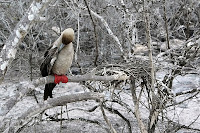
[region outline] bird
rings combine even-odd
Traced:
[[[57,84],[61,82],[63,83],[67,83],[68,81],[68,79],[66,75],[67,71],[68,71],[72,64],[74,53],[73,42],[75,37],[74,36],[74,31],[72,28],[68,28],[64,30],[60,36],[46,51],[44,55],[44,59],[40,67],[41,74],[44,78],[45,77],[49,75],[54,75],[54,83],[49,83],[45,84],[44,95],[43,99],[47,101],[48,97],[53,98],[52,93],[53,90],[56,85]],[[60,42],[58,45],[57,43],[60,41]]]

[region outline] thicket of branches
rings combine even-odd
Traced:
[[[73,82],[79,82],[89,89],[91,93],[87,93],[80,95],[71,95],[75,100],[71,101],[65,96],[50,100],[46,103],[40,103],[35,107],[22,114],[20,126],[16,127],[18,121],[8,125],[5,121],[1,126],[1,131],[8,131],[12,130],[18,132],[30,122],[36,114],[41,113],[45,110],[57,106],[63,106],[67,103],[90,99],[97,100],[98,106],[94,106],[89,112],[100,109],[107,126],[106,131],[111,132],[118,132],[112,124],[106,114],[104,110],[117,115],[126,122],[125,132],[135,132],[131,129],[135,126],[130,119],[136,119],[141,133],[152,133],[159,129],[162,132],[175,132],[183,128],[200,131],[190,126],[199,118],[199,116],[189,125],[182,125],[168,118],[167,113],[168,109],[191,99],[199,96],[199,83],[194,89],[175,93],[173,93],[173,82],[176,77],[180,75],[195,74],[199,76],[200,38],[200,2],[197,0],[181,0],[177,1],[171,0],[154,0],[150,1],[142,0],[108,0],[104,1],[90,0],[46,0],[45,2],[38,0],[28,0],[12,1],[6,0],[0,2],[0,38],[1,54],[0,58],[1,66],[1,80],[20,81],[25,79],[30,81],[31,86],[25,86],[1,108],[5,114],[23,97],[41,83],[48,82],[52,82],[52,77],[37,79],[40,77],[39,66],[46,48],[57,39],[63,30],[69,27],[75,29],[76,39],[74,43],[75,52],[75,56],[73,64],[71,68],[69,80]],[[134,106],[131,106],[123,101],[122,93],[130,93]],[[160,70],[168,70],[161,81],[156,78],[155,73]],[[131,115],[126,117],[118,108],[111,106],[117,103],[121,108],[125,108]],[[141,112],[142,108],[146,110],[148,116],[148,120],[144,121]],[[187,98],[177,103],[173,100],[183,95]],[[109,97],[103,96],[102,93],[109,93]],[[124,85],[129,90],[123,89]],[[167,62],[168,66],[163,65]],[[32,14],[35,14],[32,20]],[[160,124],[165,126],[159,127]],[[25,28],[18,28],[23,26]],[[15,40],[16,36],[18,40]]]

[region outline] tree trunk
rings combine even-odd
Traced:
[[[12,62],[15,58],[17,51],[17,49],[19,45],[23,40],[29,31],[33,26],[36,22],[40,20],[40,16],[47,7],[52,0],[44,0],[40,1],[38,0],[34,0],[30,6],[26,13],[21,19],[15,27],[12,33],[8,38],[5,43],[3,48],[1,52],[0,59],[0,65],[1,63],[0,70],[1,75],[0,82],[1,84],[7,71]]]

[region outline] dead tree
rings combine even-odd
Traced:
[[[2,83],[8,69],[12,62],[15,58],[17,51],[17,49],[19,45],[23,40],[29,31],[37,21],[39,21],[44,18],[41,17],[41,16],[43,12],[47,7],[52,0],[41,0],[43,1],[34,0],[27,11],[25,15],[23,16],[15,27],[12,33],[8,38],[5,43],[2,50],[1,49],[0,62],[1,66],[0,67],[1,70],[0,71],[2,75],[1,76],[0,83]]]

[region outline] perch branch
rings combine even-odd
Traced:
[[[75,82],[86,81],[90,80],[95,81],[106,81],[121,80],[125,80],[129,79],[129,76],[128,76],[124,74],[119,74],[108,76],[99,76],[91,74],[86,74],[84,75],[68,76],[69,83],[70,82]],[[53,83],[54,81],[54,76],[50,75],[46,77],[39,78],[33,81],[33,83],[36,87],[42,84]]]
[[[30,92],[40,85],[43,85],[49,83],[53,83],[54,81],[54,76],[50,75],[46,77],[39,78],[28,83],[29,84],[24,84],[22,83],[23,86],[20,91],[16,92],[14,96],[11,98],[4,104],[0,107],[0,116],[2,116],[8,113],[17,102],[21,100],[20,99],[28,93]],[[125,80],[129,78],[127,75],[121,75],[123,74],[108,76],[100,76],[89,74],[85,74],[87,75],[68,76],[69,82],[76,82],[92,80],[95,81],[104,81],[121,80]]]

